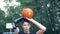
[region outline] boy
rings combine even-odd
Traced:
[[[32,19],[27,18],[25,19],[23,18],[19,19],[21,18],[17,19],[17,20],[15,24],[14,22],[13,24],[14,30],[16,33],[17,34],[45,34],[43,33],[46,31],[46,27],[41,24],[33,19],[31,18]],[[30,31],[30,23],[28,22],[31,22],[39,28],[40,29],[36,32],[32,32],[32,33]],[[18,25],[16,23],[17,23],[21,20],[24,19],[25,21],[23,23],[22,27],[24,31],[22,32],[21,30],[19,33],[19,28],[15,26]]]

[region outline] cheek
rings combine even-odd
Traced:
[[[23,26],[23,29],[26,29],[26,26]]]
[[[30,26],[27,26],[28,29],[30,29]]]
[[[25,26],[22,27],[25,28]]]

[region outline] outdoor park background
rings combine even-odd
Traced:
[[[33,19],[34,19],[39,22],[45,26],[46,26],[47,30],[46,30],[45,34],[60,34],[60,0],[0,0],[0,34],[3,32],[9,32],[11,30],[7,29],[6,28],[6,23],[11,23],[16,19],[20,17],[21,17],[21,13],[23,8],[27,8],[27,7],[32,9],[34,12],[34,14]],[[31,26],[31,32],[37,31],[38,29],[34,26],[36,25],[31,24],[32,28]],[[21,29],[22,24],[20,23],[19,22],[18,26],[21,30],[22,32],[22,27]]]

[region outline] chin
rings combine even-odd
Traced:
[[[27,31],[29,30],[24,30]]]
[[[29,30],[24,30],[27,31]]]

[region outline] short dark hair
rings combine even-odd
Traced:
[[[24,18],[23,23],[26,22],[30,23],[31,22],[26,19],[25,20]]]

